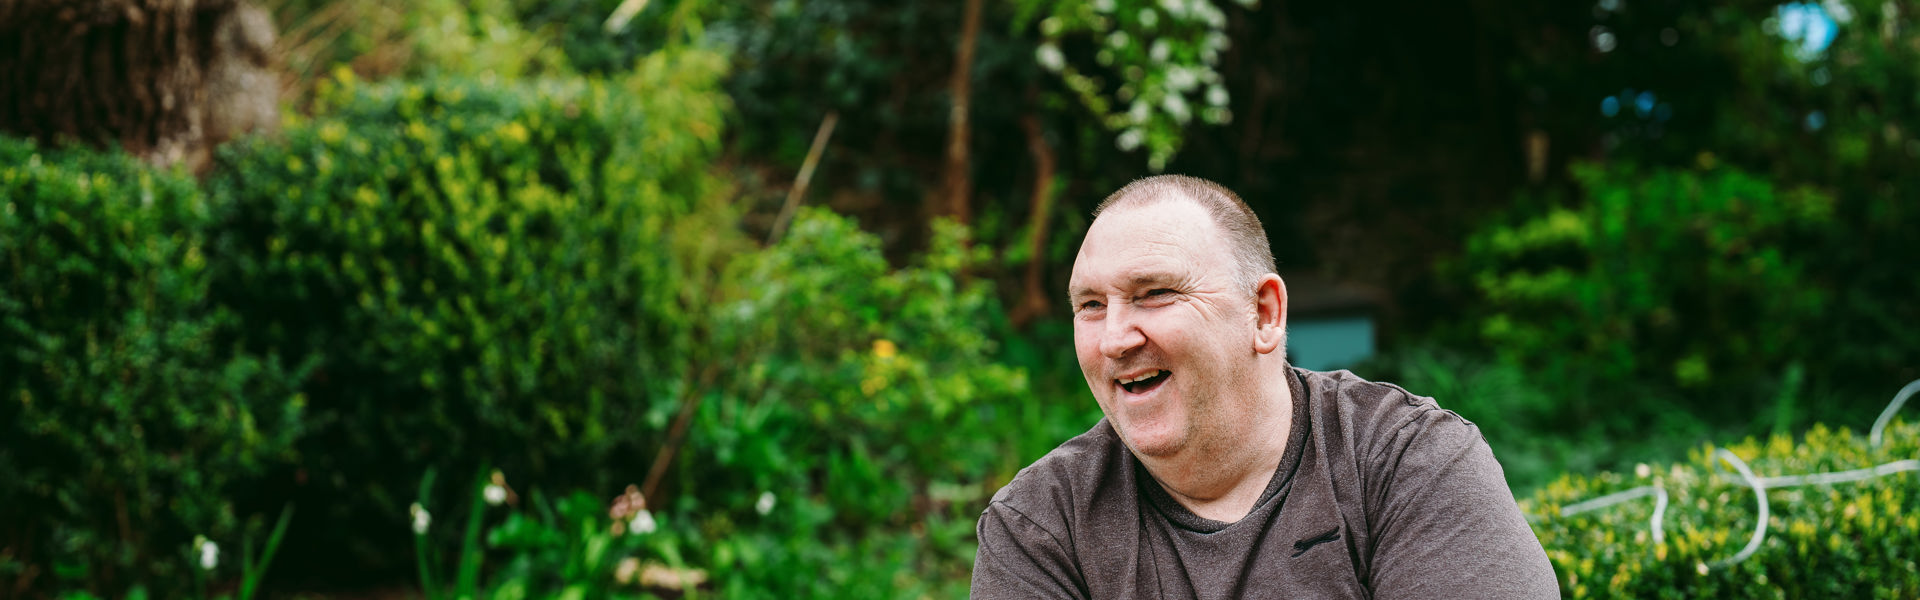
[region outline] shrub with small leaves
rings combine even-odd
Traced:
[[[1635,380],[1696,390],[1768,377],[1795,359],[1818,368],[1820,355],[1797,342],[1831,322],[1823,311],[1833,294],[1810,279],[1811,257],[1802,249],[1832,221],[1834,199],[1813,188],[1779,188],[1766,180],[1733,169],[1640,171],[1628,165],[1576,167],[1586,198],[1566,206],[1533,206],[1517,224],[1490,226],[1471,237],[1456,274],[1471,281],[1485,299],[1477,331],[1485,342],[1516,363],[1554,373],[1593,376],[1605,381]]]
[[[1753,537],[1759,508],[1753,489],[1708,447],[1703,447],[1684,463],[1642,466],[1634,472],[1565,477],[1520,503],[1559,575],[1563,595],[1570,598],[1887,598],[1920,596],[1920,567],[1913,551],[1920,546],[1920,472],[1888,470],[1886,475],[1855,481],[1787,486],[1784,482],[1765,489],[1769,512],[1764,540],[1748,559],[1731,561]],[[1798,444],[1789,436],[1774,436],[1763,442],[1752,439],[1727,447],[1760,478],[1851,471],[1913,460],[1920,452],[1920,426],[1895,420],[1878,447],[1846,430],[1815,426]],[[1651,496],[1563,517],[1561,511],[1574,503],[1642,486],[1658,486],[1670,496],[1663,518],[1663,539],[1656,543],[1650,527],[1656,500]]]
[[[651,54],[621,80],[531,80],[503,85],[465,78],[365,84],[343,71],[319,88],[318,115],[290,126],[280,140],[259,140],[223,153],[209,193],[236,209],[220,245],[235,258],[217,266],[213,292],[247,322],[247,347],[318,362],[307,390],[314,422],[301,463],[287,468],[297,495],[318,508],[295,531],[313,549],[351,549],[365,565],[406,564],[404,531],[383,525],[406,508],[413,483],[427,467],[461,470],[485,463],[553,485],[603,487],[645,467],[640,458],[652,451],[698,347],[693,337],[719,257],[740,238],[720,197],[724,185],[708,171],[727,102],[716,86],[725,62],[713,53],[690,50]]]
[[[239,487],[293,453],[307,402],[296,390],[303,364],[248,350],[235,341],[242,327],[236,313],[209,298],[213,266],[228,258],[213,242],[218,224],[232,205],[203,196],[186,174],[156,171],[124,154],[46,148],[0,136],[0,263],[7,274],[0,295],[0,469],[0,569],[7,581],[119,595],[138,582],[168,596],[184,591],[191,569],[213,564],[212,554],[183,553],[196,532],[230,544],[249,531],[231,500]]]

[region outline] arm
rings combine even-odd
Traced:
[[[1476,427],[1455,414],[1430,405],[1398,428],[1376,456],[1368,494],[1375,543],[1370,585],[1375,598],[1558,598],[1558,581],[1543,550],[1512,497],[1501,468]]]
[[[977,527],[979,543],[972,578],[971,598],[980,599],[1004,598],[1087,598],[1087,589],[1065,543],[1015,509],[1001,502],[992,502],[983,513]]]

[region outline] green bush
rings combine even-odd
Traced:
[[[1527,214],[1518,224],[1493,226],[1474,235],[1457,267],[1486,300],[1477,328],[1484,341],[1510,360],[1556,376],[1611,381],[1639,381],[1694,390],[1771,377],[1791,362],[1819,359],[1800,341],[1822,329],[1830,319],[1823,311],[1832,296],[1823,286],[1809,284],[1810,245],[1832,220],[1833,199],[1808,188],[1778,190],[1768,182],[1729,168],[1703,171],[1656,170],[1644,173],[1626,165],[1580,167],[1574,171],[1585,192],[1584,201],[1571,206],[1549,206]]]
[[[23,142],[6,147],[6,258],[22,274],[0,297],[9,343],[0,464],[22,475],[0,486],[8,507],[36,519],[8,519],[5,575],[58,571],[38,585],[117,596],[142,583],[173,596],[187,580],[187,540],[202,532],[227,548],[213,589],[237,575],[241,516],[299,504],[274,573],[304,584],[368,585],[413,571],[406,519],[416,500],[436,515],[424,545],[445,548],[485,523],[487,550],[428,556],[423,573],[461,564],[458,580],[501,594],[556,594],[602,579],[627,558],[709,571],[707,588],[732,596],[797,594],[881,597],[957,591],[965,582],[977,505],[1023,463],[1004,448],[1051,447],[1044,416],[1061,414],[1030,401],[1025,371],[1001,363],[990,333],[1006,326],[986,282],[964,274],[979,258],[960,227],[940,225],[932,250],[906,268],[889,265],[875,236],[826,211],[803,211],[782,243],[760,250],[744,240],[711,165],[727,104],[714,85],[725,64],[710,53],[669,51],[648,56],[625,79],[497,85],[454,79],[369,85],[342,73],[322,86],[314,117],[293,121],[280,136],[226,147],[205,184],[85,153],[43,156]],[[654,504],[660,531],[615,543],[595,500],[644,475],[678,409],[697,400],[691,432]],[[484,465],[545,489],[586,490],[498,515],[421,476]]]
[[[964,229],[944,223],[923,260],[896,269],[882,257],[877,238],[827,210],[804,210],[782,243],[735,257],[712,324],[711,357],[687,398],[701,402],[669,486],[649,500],[651,531],[637,530],[622,516],[611,516],[603,494],[576,491],[553,502],[541,493],[548,480],[515,476],[513,481],[528,483],[524,503],[488,509],[481,485],[446,496],[424,486],[420,503],[429,512],[424,581],[463,594],[508,598],[543,597],[623,598],[674,589],[633,577],[632,568],[697,576],[701,587],[723,597],[890,597],[963,594],[973,552],[972,530],[979,504],[1003,481],[997,472],[1009,439],[1027,435],[1016,404],[1028,403],[1025,372],[997,362],[983,326],[1002,320],[986,284],[961,276],[968,264]],[[467,542],[454,553],[462,567],[448,576],[441,551],[464,520]]]
[[[892,269],[882,255],[878,238],[827,211],[807,210],[780,244],[737,260],[728,279],[741,285],[716,317],[716,339],[733,353],[731,371],[699,415],[694,438],[701,448],[686,467],[701,496],[719,502],[710,508],[745,513],[764,492],[776,495],[791,518],[758,522],[749,536],[720,544],[712,558],[717,571],[739,579],[740,590],[769,590],[780,596],[814,594],[891,597],[916,593],[895,579],[901,572],[913,573],[913,585],[936,585],[966,572],[972,553],[970,540],[978,503],[997,486],[992,477],[1009,439],[1023,433],[1018,405],[1029,402],[1026,372],[997,362],[995,343],[984,333],[1005,319],[985,282],[963,276],[976,257],[969,256],[963,227],[941,222],[926,254],[910,266]],[[723,538],[738,518],[723,516],[702,523],[710,536]],[[754,535],[773,535],[771,548],[748,548]],[[834,548],[829,554],[816,547],[825,539]]]
[[[1766,489],[1770,512],[1764,541],[1748,559],[1724,564],[1748,543],[1756,525],[1757,503],[1752,490],[1705,446],[1681,464],[1643,466],[1634,472],[1564,477],[1521,503],[1559,576],[1566,597],[1673,598],[1722,597],[1761,598],[1913,597],[1920,592],[1920,570],[1912,550],[1920,545],[1920,494],[1916,488],[1917,473],[1909,471],[1861,481]],[[1895,421],[1879,447],[1845,430],[1815,426],[1798,445],[1789,436],[1773,436],[1763,443],[1753,439],[1728,447],[1761,478],[1863,469],[1920,456],[1920,426]],[[1661,486],[1670,496],[1662,544],[1653,541],[1649,523],[1656,504],[1651,496],[1596,510],[1562,517],[1561,509],[1580,501],[1645,485]]]
[[[728,279],[742,284],[738,299],[718,313],[715,327],[722,345],[735,349],[739,372],[727,382],[721,413],[736,409],[729,404],[768,405],[788,413],[805,433],[790,440],[761,439],[752,444],[781,443],[789,456],[856,460],[849,452],[881,457],[877,465],[848,464],[847,469],[873,469],[826,491],[845,495],[849,503],[879,502],[859,512],[893,515],[906,499],[893,491],[907,484],[927,484],[926,478],[978,479],[999,453],[996,444],[955,434],[954,427],[972,424],[982,404],[1005,404],[1026,390],[1026,373],[998,363],[986,327],[1005,320],[987,283],[962,275],[976,261],[967,256],[966,229],[940,221],[928,250],[909,267],[892,269],[882,255],[878,238],[825,210],[807,210],[796,221],[792,232],[778,245],[738,261]],[[724,420],[711,423],[713,435],[750,428]],[[772,473],[791,473],[803,465],[752,465]],[[735,447],[723,442],[716,450],[730,454]],[[761,485],[787,482],[755,481]]]
[[[305,398],[296,391],[303,363],[247,350],[234,340],[243,326],[235,313],[208,298],[213,269],[229,257],[211,241],[232,205],[203,197],[185,174],[157,172],[123,154],[37,148],[29,142],[0,137],[0,261],[8,275],[0,292],[0,469],[0,580],[41,588],[52,585],[118,595],[129,582],[147,582],[167,595],[183,591],[190,568],[189,541],[202,534],[238,554],[241,538],[259,530],[245,525],[231,498],[267,466],[290,458],[303,428]],[[219,570],[236,573],[237,560]]]
[[[719,255],[739,238],[717,196],[725,190],[708,171],[726,105],[716,86],[725,62],[709,52],[652,54],[627,79],[496,83],[451,79],[363,85],[344,73],[321,87],[317,116],[289,127],[282,139],[260,140],[222,152],[208,193],[235,209],[218,244],[231,259],[214,266],[213,294],[246,323],[246,347],[318,364],[306,389],[312,430],[301,439],[302,460],[275,478],[276,489],[314,506],[294,526],[291,554],[355,573],[367,568],[397,569],[409,562],[403,521],[415,484],[429,466],[458,473],[484,463],[559,487],[608,488],[642,470],[701,350],[693,339]]]

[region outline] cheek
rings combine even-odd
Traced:
[[[1083,367],[1100,358],[1099,347],[1099,333],[1097,327],[1076,321],[1074,325],[1074,347],[1077,358]]]

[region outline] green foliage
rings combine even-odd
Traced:
[[[1150,168],[1159,171],[1180,150],[1186,125],[1197,116],[1205,123],[1218,125],[1230,121],[1229,94],[1215,65],[1229,45],[1225,12],[1211,0],[1016,0],[1016,25],[1023,28],[1036,19],[1043,41],[1033,56],[1042,68],[1058,73],[1081,106],[1093,113],[1108,130],[1115,133],[1115,144],[1123,151],[1147,148]],[[1097,68],[1088,71],[1069,62],[1066,52],[1085,45],[1068,42],[1089,41]],[[1252,9],[1258,0],[1236,0],[1241,6]],[[1109,86],[1102,73],[1120,82]]]
[[[0,471],[0,504],[9,516],[0,527],[0,575],[34,581],[29,565],[42,564],[37,586],[58,585],[112,595],[143,581],[169,596],[183,591],[193,563],[185,549],[196,534],[230,544],[259,527],[245,523],[230,498],[270,464],[290,458],[305,425],[307,399],[295,389],[305,368],[301,362],[247,350],[233,340],[243,326],[236,313],[208,299],[214,268],[230,257],[213,241],[231,204],[204,198],[185,174],[157,172],[123,154],[37,148],[29,142],[0,137],[0,261],[8,274],[0,299]]]
[[[1024,372],[998,364],[983,325],[1003,318],[987,284],[961,275],[977,258],[968,256],[964,228],[942,221],[928,251],[911,267],[891,270],[882,256],[877,237],[826,211],[808,210],[781,243],[736,265],[734,281],[763,283],[742,290],[743,298],[720,315],[719,329],[744,351],[749,371],[730,388],[735,396],[794,410],[804,428],[834,432],[806,436],[822,446],[805,443],[787,449],[799,456],[839,454],[861,445],[908,460],[889,460],[838,491],[861,490],[848,498],[871,502],[889,495],[868,493],[911,483],[917,477],[977,477],[994,444],[951,434],[954,426],[971,424],[979,402],[1003,403],[1018,397],[1027,385]],[[877,516],[897,512],[896,508],[861,512]],[[777,464],[772,472],[788,472]]]
[[[612,508],[592,494],[579,491],[553,501],[535,489],[519,500],[505,495],[504,479],[494,479],[504,497],[488,501],[487,484],[456,495],[451,505],[465,505],[474,517],[459,525],[469,533],[457,551],[458,572],[449,575],[433,570],[423,571],[423,588],[428,598],[652,598],[699,594],[731,598],[814,596],[866,598],[937,595],[965,595],[966,560],[943,556],[938,561],[950,569],[933,575],[927,570],[929,554],[942,555],[963,550],[971,556],[972,517],[957,519],[937,514],[910,531],[874,529],[854,532],[833,525],[833,510],[816,498],[765,494],[751,511],[711,511],[703,515],[635,510],[636,490],[616,499]],[[423,559],[438,548],[425,542],[446,526],[430,516],[416,520]],[[429,515],[425,498],[418,514]],[[423,560],[422,564],[445,564],[445,560]]]
[[[738,366],[715,384],[694,425],[694,448],[684,485],[703,502],[683,505],[719,549],[704,549],[722,588],[801,595],[838,592],[859,596],[897,596],[965,573],[973,552],[969,542],[976,503],[998,486],[1006,440],[1019,432],[1017,405],[1028,402],[1026,372],[998,363],[984,325],[1005,320],[985,283],[961,275],[978,259],[968,255],[964,228],[942,223],[928,252],[910,267],[890,268],[875,237],[827,211],[806,210],[779,244],[736,261],[727,278],[738,285],[735,299],[720,308],[714,329],[722,366]],[[785,519],[742,518],[765,493],[778,497]],[[917,574],[907,581],[896,580],[901,572]],[[831,554],[816,546],[830,539]]]
[[[296,89],[304,90],[338,65],[349,65],[360,73],[373,76],[453,76],[507,78],[560,75],[575,71],[555,31],[520,21],[517,3],[512,0],[426,0],[399,4],[377,0],[262,0],[262,4],[282,26],[285,68],[297,79]]]
[[[1827,198],[1826,217],[1796,228],[1801,236],[1771,243],[1802,272],[1782,304],[1802,311],[1789,325],[1812,359],[1805,362],[1810,379],[1827,382],[1908,380],[1920,375],[1920,306],[1920,278],[1912,277],[1911,241],[1920,224],[1915,158],[1920,158],[1920,106],[1911,101],[1920,90],[1920,73],[1910,67],[1920,58],[1920,34],[1910,9],[1897,3],[1864,2],[1790,3],[1745,0],[1739,2],[1636,4],[1589,10],[1544,5],[1519,6],[1511,21],[1544,23],[1526,43],[1533,55],[1513,61],[1514,78],[1531,87],[1534,100],[1523,120],[1537,123],[1551,137],[1555,156],[1580,156],[1558,148],[1600,148],[1608,161],[1711,171],[1718,165],[1731,166],[1769,182],[1779,191],[1811,187]],[[1831,45],[1821,49],[1806,44],[1806,32],[1783,26],[1789,8],[1813,19],[1832,18]],[[1706,353],[1685,365],[1660,365],[1672,376],[1723,378],[1729,366]],[[1732,350],[1727,359],[1752,351],[1765,356],[1765,339],[1749,339],[1753,350]],[[1609,51],[1597,51],[1597,35],[1604,32],[1618,43]],[[1800,303],[1811,295],[1801,290],[1817,290],[1821,304],[1810,312]],[[1775,327],[1774,322],[1754,321],[1755,329]],[[1780,369],[1784,362],[1751,366]],[[1592,189],[1575,169],[1574,180]],[[1804,327],[1817,314],[1818,328]]]
[[[733,49],[737,67],[727,85],[740,110],[734,152],[797,168],[809,150],[810,134],[829,110],[841,115],[832,148],[823,158],[821,183],[871,193],[885,193],[904,203],[919,201],[930,177],[936,176],[951,103],[947,84],[960,27],[961,3],[906,3],[881,0],[838,0],[814,2],[770,1],[726,3],[711,35]],[[977,131],[987,131],[996,122],[1013,131],[1013,122],[993,119],[993,111],[1019,108],[1020,103],[974,102],[972,118]],[[993,43],[982,43],[979,78],[996,78]],[[870,130],[881,135],[847,135]]]
[[[1715,463],[1711,447],[1703,447],[1679,465],[1644,465],[1635,472],[1564,477],[1521,503],[1560,577],[1563,594],[1568,597],[1669,598],[1724,597],[1911,597],[1920,592],[1920,574],[1910,550],[1920,543],[1920,514],[1914,513],[1916,473],[1909,471],[1861,481],[1767,489],[1770,512],[1766,536],[1756,553],[1742,562],[1723,564],[1749,542],[1758,514],[1752,490],[1729,468]],[[1758,477],[1768,477],[1863,469],[1913,457],[1920,452],[1920,426],[1894,422],[1881,446],[1872,447],[1864,437],[1816,425],[1797,445],[1790,436],[1772,436],[1763,443],[1752,438],[1727,448],[1746,462]],[[1670,496],[1662,543],[1653,543],[1649,523],[1655,503],[1650,497],[1571,516],[1560,516],[1561,509],[1576,502],[1644,485],[1661,486]]]
[[[1799,430],[1820,420],[1845,421],[1861,418],[1829,393],[1815,393],[1782,386],[1769,411],[1759,397],[1747,397],[1747,408],[1734,414],[1687,410],[1688,398],[1674,389],[1634,382],[1607,382],[1598,392],[1571,382],[1542,377],[1538,370],[1489,354],[1480,354],[1454,347],[1418,345],[1392,349],[1354,369],[1372,379],[1391,381],[1417,393],[1435,398],[1441,405],[1476,423],[1501,463],[1510,489],[1518,496],[1526,496],[1565,474],[1630,467],[1635,463],[1681,455],[1702,439],[1736,437],[1771,428],[1782,433]],[[1823,402],[1809,403],[1805,397],[1814,396]],[[1780,410],[1782,404],[1801,407]]]
[[[188,582],[187,537],[203,530],[210,541],[234,539],[234,504],[259,508],[293,499],[306,508],[270,541],[295,580],[404,569],[409,503],[417,497],[428,550],[466,541],[459,555],[420,554],[424,587],[507,597],[648,592],[604,583],[631,559],[712,573],[705,588],[727,596],[956,594],[965,584],[976,506],[1023,463],[1003,450],[1052,445],[1029,436],[1053,410],[1031,406],[1025,371],[1000,363],[990,334],[1005,323],[986,281],[965,274],[986,257],[958,226],[938,225],[930,252],[904,268],[889,265],[875,236],[826,211],[804,210],[780,245],[751,251],[710,167],[728,104],[716,89],[722,58],[692,49],[649,54],[618,80],[491,83],[483,78],[364,84],[344,69],[317,87],[316,116],[293,121],[280,136],[226,147],[204,187],[124,161],[62,172],[27,146],[11,147],[7,253],[12,264],[49,265],[3,295],[9,335],[36,341],[8,356],[9,436],[0,457],[24,476],[0,492],[49,524],[9,530],[8,575],[91,552],[121,577],[101,577],[92,557],[57,563],[69,583],[106,596],[125,590],[117,581],[146,582],[172,595]],[[488,465],[555,489],[607,490],[641,475],[675,412],[688,400],[701,403],[658,501],[658,532],[619,536],[589,491],[550,505],[533,493],[523,512],[491,513],[478,503],[437,505],[417,473]],[[101,468],[63,490],[55,472],[131,461],[174,468],[187,483],[115,494],[112,485],[162,485]],[[216,592],[237,573],[246,592],[260,584],[243,558],[207,576]],[[81,254],[78,232],[97,230],[124,249]],[[122,528],[114,517],[124,495],[141,525]],[[193,522],[200,507],[216,507],[224,522]],[[159,343],[146,359],[110,354]],[[160,551],[116,539],[123,528]],[[94,407],[107,402],[127,414],[107,419]],[[126,376],[70,377],[80,368]]]
[[[407,4],[403,31],[408,38],[415,73],[496,77],[510,80],[525,77],[566,73],[570,68],[569,57],[561,51],[554,32],[529,28],[518,19],[511,0],[417,0]]]
[[[484,508],[485,483],[447,506],[465,512],[469,534],[455,558],[460,575],[445,577],[432,567],[449,561],[434,554],[450,537],[422,534],[423,582],[431,597],[441,581],[453,596],[620,598],[672,590],[659,577],[681,578],[723,597],[888,597],[962,593],[973,552],[971,537],[978,504],[1016,467],[1001,465],[1008,436],[1021,435],[1013,405],[1027,402],[1025,372],[998,363],[980,324],[999,318],[986,285],[959,276],[970,263],[962,228],[943,224],[929,254],[912,266],[892,268],[881,255],[877,238],[829,211],[804,210],[780,244],[736,257],[712,327],[711,375],[689,382],[688,400],[702,402],[670,490],[648,500],[646,517],[639,517],[637,489],[609,508],[593,494],[577,492],[551,503],[536,489],[514,508]],[[421,510],[439,512],[427,481],[422,484]],[[473,535],[485,521],[484,538]]]
[[[700,41],[704,27],[703,20],[716,4],[702,0],[652,0],[641,3],[642,9],[614,30],[609,30],[608,24],[624,0],[518,0],[518,13],[526,27],[552,32],[557,44],[573,67],[583,73],[608,74],[630,70],[637,60],[658,49],[686,40]]]
[[[1813,356],[1800,341],[1823,325],[1822,312],[1831,296],[1822,287],[1809,285],[1809,259],[1797,249],[1832,222],[1833,199],[1807,187],[1784,190],[1733,169],[1641,172],[1628,166],[1584,167],[1575,172],[1586,193],[1583,201],[1571,207],[1551,206],[1530,214],[1517,224],[1492,226],[1472,236],[1459,266],[1486,300],[1478,330],[1486,342],[1510,360],[1560,375],[1576,373],[1612,381],[1634,379],[1696,389],[1757,376]]]
[[[322,88],[318,117],[286,130],[283,140],[262,140],[222,154],[220,173],[207,184],[215,198],[236,208],[220,244],[232,259],[216,265],[215,295],[244,319],[247,346],[319,363],[307,390],[313,430],[301,440],[304,458],[294,468],[311,483],[298,492],[324,508],[303,533],[326,540],[314,548],[347,546],[372,565],[401,562],[401,530],[380,525],[403,513],[414,477],[428,466],[466,468],[484,462],[557,484],[609,486],[618,471],[606,467],[653,445],[697,349],[693,336],[717,253],[732,243],[723,207],[707,200],[723,188],[706,170],[726,104],[713,87],[724,63],[712,53],[688,52],[650,56],[631,76],[617,81],[542,81],[500,86],[467,79],[364,85],[343,74]]]

